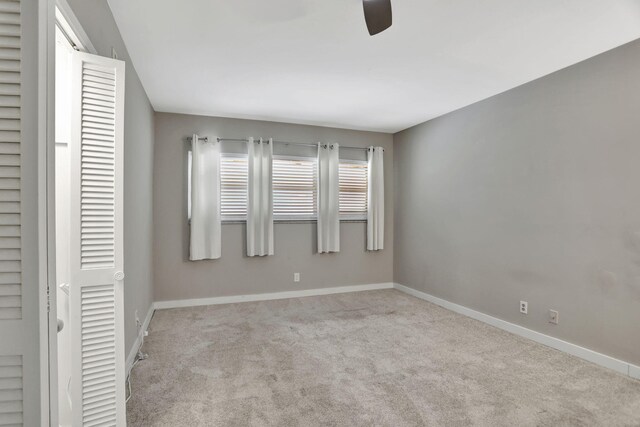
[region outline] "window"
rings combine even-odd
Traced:
[[[367,162],[361,161],[353,161],[341,160],[339,166],[339,207],[341,220],[361,220],[367,218],[367,204],[368,166]]]
[[[273,163],[273,200],[274,220],[311,220],[316,218],[316,176],[317,162],[316,158],[274,156]]]
[[[273,165],[273,190],[274,220],[315,220],[317,216],[317,158],[310,157],[274,156]],[[221,158],[221,213],[223,221],[246,221],[247,209],[247,154],[222,153]],[[367,189],[368,173],[367,162],[363,161],[341,160],[339,166],[339,205],[341,220],[365,220],[367,216]],[[190,219],[190,178],[188,188],[188,206]],[[191,171],[191,153],[189,152],[188,164],[189,178]]]
[[[221,214],[222,220],[246,220],[247,212],[247,193],[248,171],[248,160],[246,154],[222,154],[220,162],[221,170]]]

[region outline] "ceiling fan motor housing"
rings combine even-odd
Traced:
[[[363,4],[365,19],[369,33],[372,36],[385,30],[392,25],[392,15],[391,0],[363,0]]]

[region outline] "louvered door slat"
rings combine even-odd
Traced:
[[[0,356],[0,425],[4,426],[13,425],[19,426],[23,425],[23,365],[21,356]]]
[[[21,36],[22,18],[20,1],[0,0],[0,331],[9,322],[20,330],[23,318],[22,265],[22,232],[21,191],[22,161],[21,154],[22,124],[21,117],[23,100],[21,94],[22,87],[21,72],[23,50]],[[25,422],[23,383],[23,356],[15,353],[23,352],[24,348],[6,348],[12,343],[0,342],[0,347],[4,354],[17,354],[13,356],[0,355],[0,426],[23,426]]]
[[[72,214],[71,263],[72,282],[70,288],[72,335],[78,343],[72,392],[74,424],[86,426],[105,426],[124,425],[124,366],[122,300],[122,281],[114,281],[114,273],[122,268],[122,155],[124,68],[122,62],[81,53],[74,53],[74,93],[72,141],[70,145],[72,172],[71,210]]]
[[[92,405],[97,404],[90,401],[93,392],[100,390],[104,392],[105,398],[97,401],[101,408],[100,413],[110,419],[116,420],[116,385],[114,372],[116,352],[116,336],[112,327],[109,333],[104,333],[104,327],[96,326],[95,319],[114,315],[115,297],[113,285],[100,286],[87,287],[82,290],[82,366],[83,376],[82,380],[83,398],[83,421],[84,425],[93,421],[96,412],[92,410]],[[92,373],[99,369],[103,376],[98,378],[92,377]],[[96,366],[91,364],[97,361],[104,362]],[[95,334],[96,330],[101,331],[99,335]],[[109,367],[112,369],[101,369]]]
[[[99,123],[83,113],[81,120],[81,125],[83,138],[82,145],[84,149],[81,154],[82,186],[81,215],[82,235],[83,239],[95,237],[95,233],[108,232],[113,232],[115,225],[113,216],[108,220],[98,224],[92,216],[96,215],[99,208],[95,208],[97,204],[113,205],[114,201],[113,187],[115,186],[115,121],[111,120],[104,123]],[[81,245],[81,268],[104,268],[113,267],[115,260],[114,245],[113,241],[103,244],[100,252],[94,251],[92,247],[82,240]],[[95,85],[83,83],[82,88],[82,102],[88,104],[93,99],[99,98],[111,105],[115,105],[116,94],[114,85],[109,85],[109,89],[96,88]],[[91,184],[95,175],[101,175],[108,178],[104,179],[106,188],[111,190],[99,198],[92,197]],[[85,77],[89,72],[92,76],[98,71],[111,79],[115,79],[115,69],[107,67],[98,67],[85,64],[82,71]],[[98,145],[107,149],[99,159],[91,155],[87,149]],[[108,138],[103,138],[101,143],[89,138],[96,135],[101,135]]]

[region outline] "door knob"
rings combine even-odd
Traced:
[[[64,321],[62,319],[58,318],[57,321],[57,331],[58,333],[62,331],[64,327]]]
[[[123,280],[125,276],[124,272],[120,271],[118,271],[114,274],[114,278],[116,281],[120,281]]]

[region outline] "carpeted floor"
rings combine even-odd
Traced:
[[[575,425],[614,426],[640,426],[640,382],[393,290],[387,290],[314,297],[156,311],[144,349],[150,356],[135,367],[132,376],[133,396],[127,406],[129,426],[325,426],[560,426]]]

